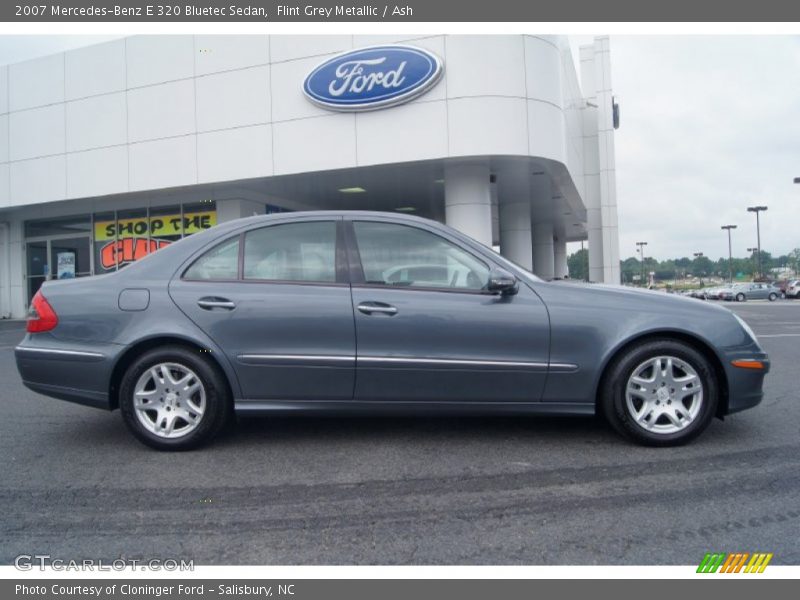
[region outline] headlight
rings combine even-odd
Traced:
[[[750,326],[737,314],[731,311],[734,317],[745,331],[756,344],[758,344],[758,341],[756,335]]]

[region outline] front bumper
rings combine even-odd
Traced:
[[[723,414],[731,414],[751,408],[759,404],[762,400],[764,395],[763,388],[764,379],[771,367],[768,355],[760,350],[752,351],[731,353],[726,356],[725,368],[728,381],[728,396],[727,409]],[[750,361],[760,364],[761,368],[735,366],[733,363],[746,364]]]

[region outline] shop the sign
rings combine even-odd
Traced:
[[[433,87],[442,75],[443,67],[441,60],[430,52],[413,46],[390,45],[365,48],[341,54],[324,62],[315,68],[306,78],[303,85],[304,94],[312,102],[327,109],[339,111],[363,111],[389,107],[407,102],[423,94]]]
[[[158,216],[137,218],[120,219],[116,221],[96,221],[94,230],[95,242],[100,246],[95,263],[104,270],[113,270],[116,266],[135,261],[167,245],[185,235],[196,233],[216,225],[216,211],[201,212]]]
[[[183,217],[179,214],[152,216],[148,219],[148,217],[120,219],[113,221],[96,221],[94,228],[94,241],[114,240],[118,238],[135,237],[146,237],[177,236],[193,234],[216,225],[216,211],[204,211],[206,212],[184,213]]]

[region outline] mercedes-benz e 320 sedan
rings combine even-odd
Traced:
[[[108,410],[119,409],[128,428],[140,441],[159,449],[189,449],[212,439],[233,414],[341,413],[590,415],[601,412],[617,431],[642,444],[664,446],[685,443],[705,430],[711,419],[758,405],[770,361],[747,324],[727,309],[679,297],[612,286],[570,284],[543,281],[466,236],[437,222],[402,215],[345,211],[278,214],[228,222],[175,243],[111,275],[47,282],[33,298],[26,337],[15,350],[18,367],[26,387],[46,395]]]

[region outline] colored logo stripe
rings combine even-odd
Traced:
[[[748,573],[763,573],[773,556],[773,553],[706,553],[703,559],[697,569],[696,573],[737,573],[741,572]]]

